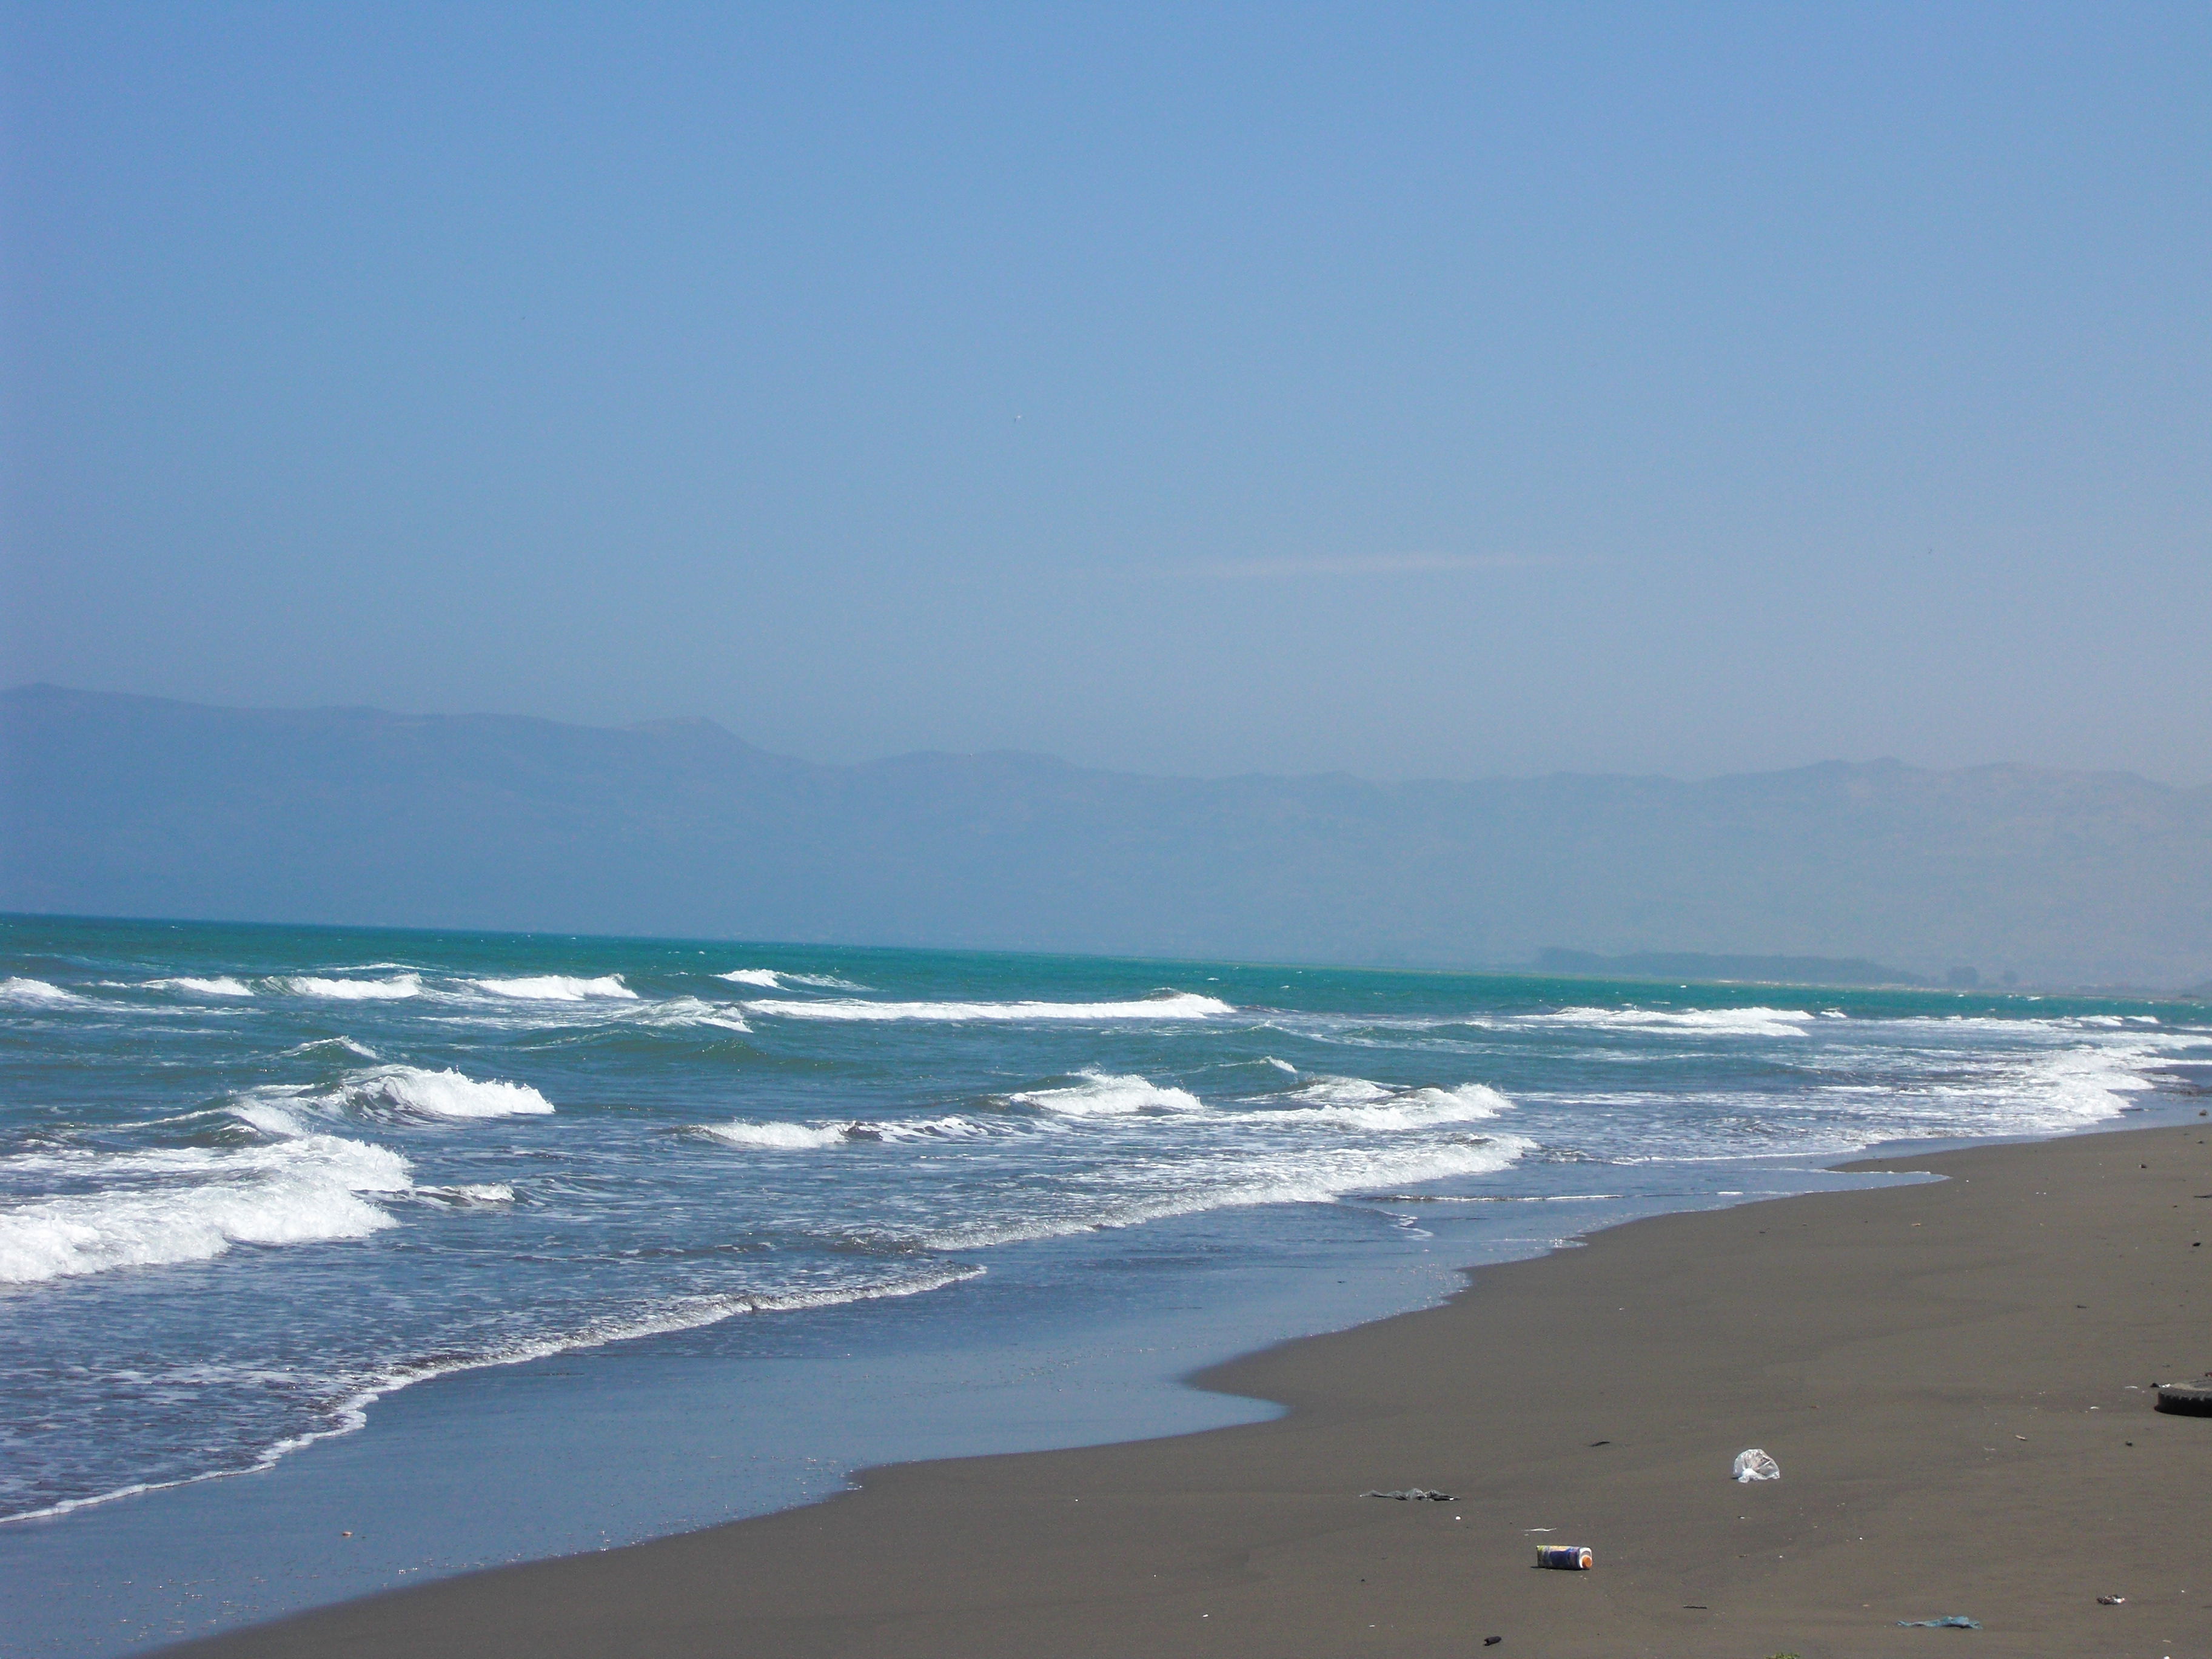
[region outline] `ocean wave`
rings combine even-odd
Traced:
[[[1242,1120],[1256,1123],[1328,1123],[1379,1132],[1401,1132],[1488,1120],[1512,1109],[1512,1101],[1496,1090],[1477,1083],[1447,1088],[1428,1086],[1396,1090],[1358,1078],[1329,1078],[1293,1091],[1286,1097],[1308,1103],[1285,1109],[1256,1110],[1238,1114]]]
[[[333,1085],[270,1085],[251,1091],[228,1103],[226,1115],[269,1136],[305,1136],[317,1132],[303,1115],[353,1114],[404,1120],[466,1121],[550,1115],[556,1109],[534,1087],[506,1080],[473,1079],[453,1068],[435,1070],[404,1065],[385,1065],[354,1072]],[[329,1050],[332,1042],[308,1045],[309,1050]]]
[[[656,1026],[708,1026],[747,1034],[753,1030],[732,1004],[711,1002],[695,997],[683,996],[646,1004],[633,1012],[624,1012],[629,1023]]]
[[[1994,1111],[2000,1121],[1967,1133],[2037,1133],[2078,1127],[2119,1116],[2129,1109],[2130,1096],[2152,1090],[2156,1085],[2134,1069],[2150,1059],[2150,1053],[2081,1048],[2045,1054],[2008,1067],[1994,1079],[1970,1085],[1936,1085],[1928,1092],[1939,1102],[1952,1103],[1959,1116],[1969,1123]]]
[[[766,1313],[805,1311],[867,1301],[895,1299],[926,1293],[981,1276],[986,1270],[976,1264],[945,1262],[882,1279],[801,1290],[720,1292],[683,1297],[643,1312],[613,1316],[573,1334],[554,1337],[485,1357],[454,1369],[522,1363],[556,1353],[702,1328],[737,1316]]]
[[[270,1091],[265,1091],[234,1100],[224,1109],[226,1115],[271,1139],[301,1138],[319,1132],[277,1099],[269,1097]],[[305,1091],[289,1088],[273,1091],[287,1098],[296,1098]]]
[[[778,1121],[738,1121],[726,1123],[697,1126],[697,1132],[732,1146],[756,1149],[796,1150],[848,1145],[849,1123],[822,1125]]]
[[[1146,1112],[1197,1112],[1204,1109],[1202,1101],[1184,1089],[1156,1085],[1139,1074],[1117,1075],[1087,1069],[1076,1074],[1083,1080],[1072,1085],[1016,1092],[1005,1097],[1011,1103],[1067,1117],[1124,1116]]]
[[[866,992],[869,987],[831,975],[806,974],[763,969],[738,969],[718,974],[716,977],[730,982],[770,989],[779,989],[796,986],[814,988]]]
[[[697,1132],[727,1145],[750,1149],[803,1150],[852,1145],[979,1139],[994,1133],[992,1126],[956,1115],[928,1118],[870,1121],[859,1120],[823,1124],[737,1120],[727,1123],[697,1126]]]
[[[1337,1106],[1360,1106],[1390,1098],[1401,1091],[1367,1079],[1346,1076],[1322,1076],[1289,1092],[1289,1097],[1321,1105]]]
[[[1086,1203],[1079,1194],[1059,1214],[965,1224],[924,1231],[911,1241],[930,1249],[963,1250],[1133,1226],[1180,1216],[1275,1204],[1332,1202],[1363,1190],[1493,1172],[1509,1167],[1536,1145],[1520,1136],[1440,1137],[1415,1146],[1403,1143],[1333,1147],[1276,1155],[1249,1151],[1216,1163],[1210,1170],[1189,1170],[1190,1184],[1178,1191],[1137,1198],[1114,1195]]]
[[[467,981],[477,988],[495,995],[519,1000],[578,1001],[591,999],[637,1000],[639,994],[629,988],[618,975],[589,978],[559,975],[538,975],[507,978],[483,978]]]
[[[248,998],[255,994],[252,988],[242,981],[228,975],[204,978],[185,976],[152,979],[143,982],[143,988],[179,992],[193,995],[234,998]]]
[[[329,1410],[330,1425],[284,1437],[250,1455],[248,1462],[171,1480],[143,1481],[2,1516],[0,1524],[55,1517],[120,1498],[268,1470],[295,1452],[366,1427],[368,1408],[386,1396],[416,1384],[465,1371],[525,1364],[562,1353],[702,1328],[748,1315],[805,1311],[872,1300],[893,1299],[927,1293],[982,1276],[987,1270],[975,1263],[948,1263],[873,1282],[802,1290],[699,1295],[595,1322],[580,1330],[516,1342],[485,1351],[398,1364],[367,1380]]]
[[[422,991],[421,976],[410,971],[387,980],[338,979],[309,975],[277,976],[265,982],[273,989],[288,995],[348,1000],[401,1000],[417,996]]]
[[[1517,1018],[1524,1023],[1644,1031],[1679,1031],[1699,1034],[1794,1037],[1807,1036],[1803,1027],[1815,1018],[1809,1012],[1759,1006],[1735,1008],[1673,1011],[1632,1008],[1612,1009],[1578,1006]]]
[[[1236,1012],[1231,1004],[1197,994],[1170,992],[1152,998],[1125,1001],[1080,1004],[1040,1001],[999,1002],[874,1002],[849,1000],[826,1000],[805,1001],[752,1000],[743,1004],[747,1012],[759,1015],[823,1020],[872,1021],[1073,1021],[1198,1019]]]
[[[335,1057],[340,1055],[374,1060],[381,1058],[374,1050],[349,1036],[339,1036],[334,1037],[313,1040],[283,1051],[283,1058]]]
[[[550,1115],[556,1109],[534,1087],[501,1080],[478,1080],[452,1068],[434,1071],[397,1064],[356,1074],[341,1085],[336,1095],[349,1105],[386,1108],[406,1115],[452,1120]]]
[[[410,1192],[413,1198],[445,1207],[463,1208],[507,1206],[514,1201],[514,1188],[505,1183],[463,1183],[451,1186],[416,1186]]]
[[[1860,1024],[1893,1030],[1927,1034],[1943,1040],[1974,1032],[2015,1037],[2060,1037],[2078,1042],[2086,1039],[2101,1043],[2187,1040],[2192,1033],[2185,1025],[2167,1026],[2135,1017],[2054,1015],[2025,1016],[1945,1014],[1896,1016],[1884,1018],[1861,1017]]]
[[[121,1183],[100,1191],[38,1200],[0,1212],[0,1282],[26,1284],[140,1267],[210,1260],[242,1243],[271,1246],[357,1239],[398,1224],[365,1195],[404,1194],[410,1186],[408,1161],[385,1148],[329,1134],[307,1134],[245,1149],[173,1148],[119,1154],[76,1153],[71,1175]]]
[[[37,978],[12,976],[0,981],[0,1001],[24,1006],[54,1007],[82,1004],[86,999]]]

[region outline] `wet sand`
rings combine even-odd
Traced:
[[[1623,1225],[1546,1259],[1480,1269],[1447,1305],[1249,1356],[1204,1375],[1206,1386],[1285,1402],[1281,1420],[1169,1440],[882,1468],[830,1503],[590,1556],[507,1568],[348,1604],[167,1650],[228,1659],[324,1656],[958,1656],[960,1659],[1418,1654],[1571,1656],[2203,1655],[2212,1652],[2212,1419],[2155,1413],[2150,1384],[2212,1367],[2212,1126],[2199,1124],[1861,1164],[1943,1173],[1944,1182],[1808,1196]],[[1588,1574],[1534,1571],[1534,1544],[1589,1544],[1598,1565]],[[1780,1482],[1740,1486],[1727,1478],[1735,1453],[1754,1445],[1779,1459]],[[1416,1486],[1456,1494],[1452,1503],[1388,1501],[1360,1493]],[[1982,1620],[1980,1633],[1897,1625],[1953,1613]]]

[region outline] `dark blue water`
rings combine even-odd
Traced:
[[[1094,1440],[1225,1420],[1259,1409],[1164,1386],[1193,1364],[1433,1298],[1458,1263],[1534,1250],[1604,1218],[1803,1187],[1819,1162],[1885,1141],[2050,1133],[2113,1120],[2172,1061],[2212,1056],[2204,1011],[2123,1002],[1738,988],[718,944],[15,920],[0,930],[0,1583],[43,1593],[22,1650],[95,1652],[456,1566],[641,1537],[818,1495],[869,1458]]]

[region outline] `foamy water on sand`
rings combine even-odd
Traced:
[[[666,1333],[898,1298],[926,1321],[1011,1246],[1062,1240],[1050,1271],[1078,1274],[1127,1257],[1158,1223],[1213,1217],[1208,1247],[1297,1266],[1284,1206],[1338,1218],[1332,1247],[1401,1248],[1438,1206],[1662,1194],[1692,1203],[1742,1190],[1742,1168],[1914,1137],[2046,1134],[2110,1121],[2141,1098],[2160,1066],[2212,1054],[2201,1011],[2130,1003],[1923,994],[1823,993],[720,945],[15,921],[5,924],[0,1031],[0,1516],[54,1516],[135,1491],[254,1469],[361,1424],[375,1399],[422,1379]]]

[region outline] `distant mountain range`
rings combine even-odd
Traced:
[[[1840,763],[1696,782],[1608,775],[1382,785],[1344,775],[1188,779],[1111,774],[1024,753],[916,754],[844,767],[768,754],[703,720],[605,729],[508,716],[406,716],[368,709],[241,710],[33,685],[0,694],[0,907],[15,911],[647,934],[1424,966],[1508,966],[1545,960],[1553,970],[1699,975],[1852,982],[1887,977],[2172,987],[2212,980],[2212,789],[2175,789],[2131,775],[1993,766],[1953,771]]]

